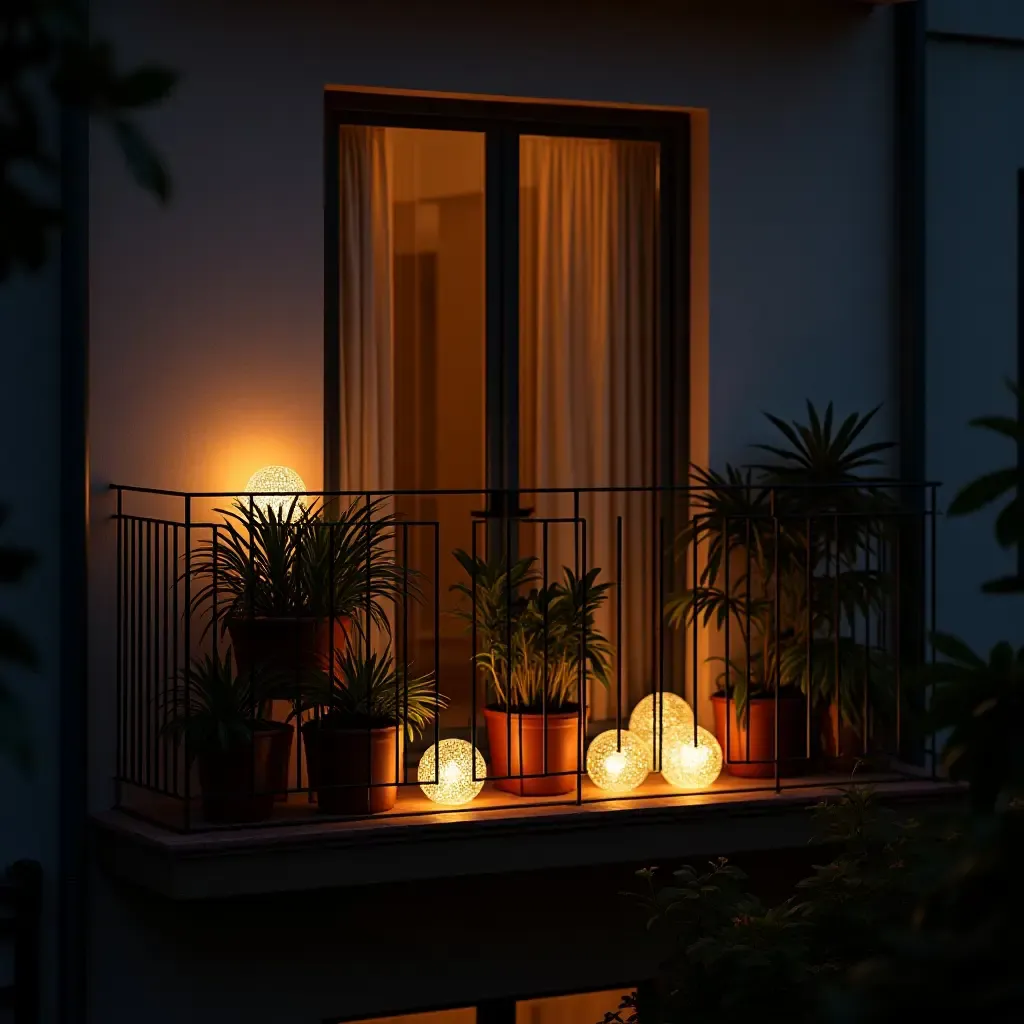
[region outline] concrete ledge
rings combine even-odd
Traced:
[[[94,816],[97,855],[102,866],[118,878],[176,900],[197,900],[530,871],[619,864],[643,865],[668,860],[805,846],[813,837],[809,807],[838,792],[835,785],[755,794],[724,794],[716,798],[680,796],[649,803],[623,802],[551,808],[525,808],[515,813],[472,812],[407,819],[403,818],[256,828],[221,833],[175,834],[116,810]],[[964,788],[946,783],[911,780],[878,786],[878,800],[918,813],[963,799]]]

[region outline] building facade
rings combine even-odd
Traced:
[[[540,386],[557,375],[540,342],[524,333],[526,266],[551,232],[549,267],[612,190],[626,226],[650,215],[649,275],[633,282],[627,307],[649,305],[656,349],[643,379],[660,414],[650,444],[679,461],[720,468],[766,440],[763,413],[803,418],[807,399],[840,415],[880,406],[872,436],[899,442],[885,469],[906,482],[941,481],[938,509],[963,482],[999,459],[965,423],[1007,406],[1001,379],[1017,375],[1021,167],[1015,117],[1024,76],[1024,12],[1011,0],[640,0],[512,5],[386,0],[282,5],[92,0],[91,19],[127,60],[157,59],[182,73],[173,101],[146,119],[176,186],[166,211],[130,186],[108,139],[65,123],[62,134],[68,221],[59,260],[0,296],[10,370],[2,406],[8,532],[42,553],[38,570],[19,599],[21,620],[43,653],[39,675],[21,681],[36,729],[37,770],[29,782],[10,777],[4,859],[32,857],[44,865],[43,1020],[357,1021],[431,1010],[456,1010],[451,1020],[600,1020],[602,996],[572,1004],[549,1001],[572,994],[625,992],[649,979],[655,954],[617,894],[637,866],[725,852],[761,856],[776,871],[778,853],[806,843],[803,807],[816,792],[765,792],[233,830],[177,828],[128,801],[153,734],[133,731],[133,716],[155,722],[125,662],[150,650],[129,639],[127,603],[142,591],[126,580],[146,519],[184,531],[180,504],[238,492],[257,468],[282,463],[296,470],[309,491],[463,489],[489,494],[556,484],[538,468],[547,448],[596,436],[603,412],[613,425],[634,421],[585,403],[586,432],[537,412],[547,402],[568,417],[570,381],[553,398]],[[982,646],[1008,631],[1004,607],[975,598],[978,583],[1004,569],[986,522],[928,519],[913,599],[927,628],[932,592],[938,624]],[[345,313],[374,285],[364,268],[356,287],[342,251],[366,256],[344,218],[373,191],[374,139],[388,166],[389,288],[413,280],[409,309],[391,308],[387,356],[370,347],[372,321]],[[388,459],[367,457],[352,440],[353,396],[369,394],[368,364],[390,367]],[[536,342],[534,374],[490,372],[499,303],[516,280],[517,359]],[[686,674],[718,641],[683,644],[684,670],[668,686],[710,715],[710,668]],[[617,141],[621,168],[645,165],[657,197],[643,206],[642,170],[615,192],[586,144]],[[476,740],[477,704],[450,693],[452,735]],[[656,494],[666,460],[649,477],[565,479],[564,487],[634,484]],[[543,190],[582,167],[580,184],[546,221]],[[616,706],[592,699],[590,720],[614,722],[644,689],[629,690]],[[401,376],[428,348],[447,370]],[[454,633],[438,639],[432,666],[459,657]],[[112,485],[170,491],[158,507]],[[592,269],[595,292],[620,288],[622,276]],[[897,783],[894,799],[931,799],[916,783]],[[593,323],[585,303],[558,312]],[[429,273],[432,335],[421,304]]]

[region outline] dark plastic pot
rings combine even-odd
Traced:
[[[713,696],[716,736],[723,749],[724,770],[731,775],[746,778],[771,778],[775,776],[775,727],[776,701],[773,695],[753,697],[748,701],[749,721],[746,712],[737,718],[735,701],[719,694]],[[779,746],[778,751],[780,777],[794,777],[807,771],[806,728],[806,702],[800,695],[779,695],[778,703]]]
[[[885,770],[890,760],[885,753],[887,742],[890,750],[895,747],[895,736],[886,738],[884,728],[877,725],[868,736],[866,745],[862,732],[847,720],[841,718],[837,701],[833,700],[827,705],[821,706],[818,711],[819,735],[818,763],[821,770],[846,774],[853,772],[859,765],[867,769]]]
[[[257,616],[252,618],[237,618],[228,621],[228,630],[238,672],[241,677],[258,666],[265,670],[279,674],[287,681],[289,677],[328,668],[333,650],[346,647],[352,619],[340,616],[332,620],[312,618],[282,618]],[[287,790],[298,785],[295,768],[289,763],[285,763],[282,776],[273,787],[282,794],[277,799],[283,802]],[[293,708],[287,701],[273,701],[269,716],[277,721],[286,721]]]
[[[550,713],[509,713],[499,708],[486,708],[484,712],[490,757],[490,774],[497,789],[522,796],[544,796],[570,793],[576,790],[579,769],[579,715],[577,711]],[[536,778],[499,778],[520,775],[544,776]]]
[[[287,786],[288,768],[293,740],[293,728],[288,724],[276,722],[259,722],[256,726],[251,743],[240,745],[229,750],[210,750],[197,755],[203,815],[211,823],[246,823],[267,820],[272,814],[276,790]]]
[[[319,812],[333,815],[364,815],[386,812],[395,807],[403,747],[400,728],[393,726],[377,728],[346,728],[314,719],[301,726],[311,789],[315,791]]]
[[[258,665],[283,674],[314,670],[326,667],[334,649],[345,647],[351,624],[350,617],[337,617],[333,620],[307,617],[280,618],[259,616],[249,618],[243,617],[230,619],[227,624],[237,669],[240,675],[244,675]]]

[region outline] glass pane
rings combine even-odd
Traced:
[[[476,1024],[476,1008],[466,1008],[405,1015],[391,1017],[369,1018],[362,1021],[352,1022],[352,1024]]]
[[[339,476],[343,490],[402,491],[485,488],[485,315],[484,134],[344,125],[339,132],[340,202],[340,303],[341,433]],[[439,688],[453,703],[441,726],[468,726],[470,643],[460,622],[447,614],[457,566],[451,550],[471,547],[472,511],[482,505],[480,496],[397,496],[390,508],[410,526],[396,531],[396,555],[421,576],[422,601],[396,610],[393,623],[397,658],[416,676],[436,671]]]
[[[607,991],[520,1001],[516,1005],[516,1024],[597,1024],[604,1020],[606,1013],[618,1011],[624,994],[619,988]]]
[[[616,584],[598,614],[598,626],[613,646],[609,689],[589,682],[589,718],[610,721],[619,705],[624,717],[653,684],[657,617],[652,589],[656,525],[652,494],[607,491],[580,495],[578,521],[574,521],[574,496],[528,493],[533,488],[638,488],[657,484],[658,416],[657,359],[659,272],[659,145],[651,142],[523,136],[520,151],[520,434],[519,467],[524,506],[533,506],[538,520],[564,520],[548,525],[548,580],[561,577],[564,570],[601,569],[598,580]],[[538,525],[522,524],[520,549],[544,559]]]

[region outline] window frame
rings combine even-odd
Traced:
[[[687,482],[689,461],[690,245],[691,198],[690,173],[691,119],[686,111],[624,106],[443,96],[411,93],[327,89],[324,96],[324,490],[339,491],[341,370],[339,356],[340,316],[339,256],[340,232],[338,130],[347,125],[476,132],[485,135],[486,327],[487,392],[486,397],[487,488],[507,493],[518,489],[518,410],[519,138],[526,135],[654,141],[660,145],[658,380],[659,391],[653,414],[657,419],[652,472],[660,485]]]

